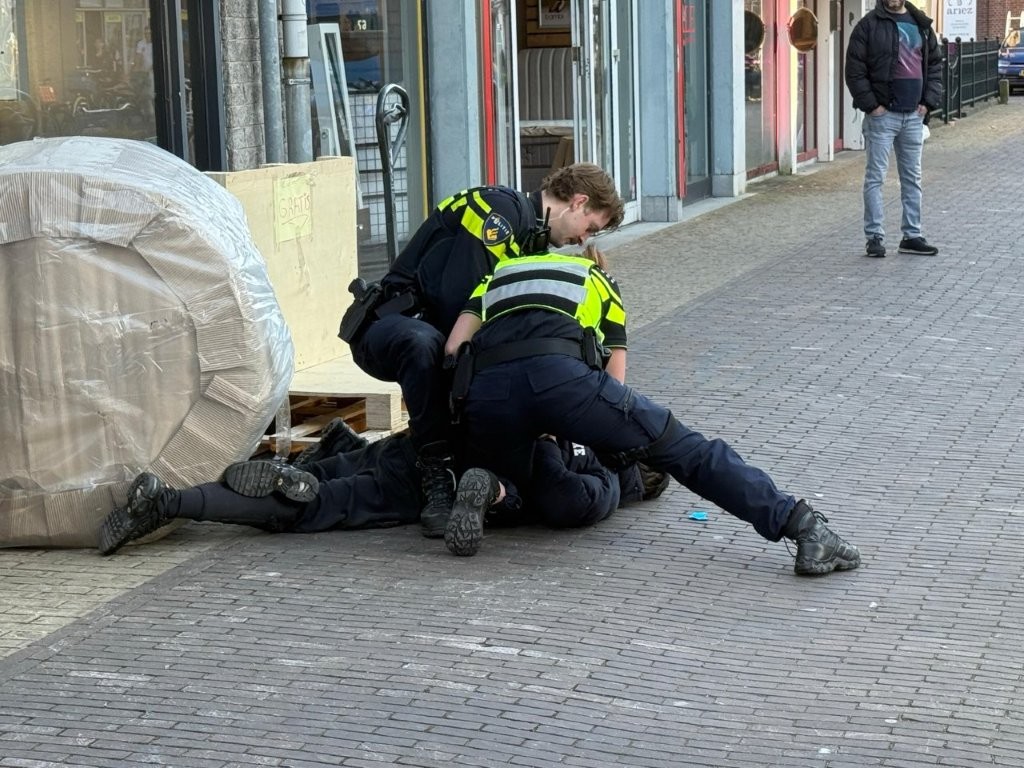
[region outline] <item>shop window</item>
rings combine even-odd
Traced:
[[[418,84],[421,51],[409,15],[412,4],[391,0],[307,0],[308,21],[317,27],[311,39],[331,39],[336,25],[340,51],[327,54],[328,65],[339,57],[343,74],[325,65],[325,78],[313,77],[313,125],[322,125],[328,112],[333,110],[338,128],[337,142],[325,141],[314,131],[314,156],[337,152],[355,154],[359,187],[360,213],[359,254],[361,275],[372,277],[387,260],[386,200],[382,165],[376,132],[377,96],[385,85],[395,83],[402,86],[413,100],[414,110],[410,122],[424,119],[415,106],[419,103]],[[400,243],[408,237],[411,217],[417,224],[421,217],[423,149],[407,138],[394,161],[393,184],[396,216],[395,231]],[[411,125],[405,136],[412,137],[420,134]],[[337,93],[340,82],[344,83],[345,95]],[[392,138],[396,138],[398,126],[392,125]]]
[[[777,169],[777,148],[775,98],[775,88],[777,64],[773,30],[776,22],[774,1],[745,0],[744,27],[744,63],[746,104],[745,108],[746,138],[746,164],[749,178]]]
[[[0,144],[41,136],[92,135],[129,138],[155,141],[152,63],[151,44],[146,36],[149,29],[148,0],[80,0],[76,3],[46,3],[0,0]]]

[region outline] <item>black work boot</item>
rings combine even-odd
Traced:
[[[825,525],[827,518],[821,513],[814,510],[804,500],[800,500],[791,512],[783,532],[784,536],[796,542],[797,552],[794,568],[796,575],[823,575],[835,570],[848,570],[857,568],[861,562],[859,550],[836,534]]]
[[[452,554],[459,556],[473,556],[478,552],[483,538],[483,522],[485,513],[496,501],[500,491],[499,481],[495,475],[484,469],[472,468],[464,473],[458,484],[454,506],[447,522],[444,532],[445,545]]]
[[[319,490],[319,482],[313,475],[296,467],[276,461],[253,460],[232,464],[224,471],[223,482],[230,489],[242,495],[250,497],[265,497],[277,491],[285,498],[297,502],[308,502],[314,500]]]
[[[147,472],[139,475],[129,487],[126,503],[122,506],[115,508],[104,520],[100,527],[98,547],[102,555],[111,555],[127,543],[140,538],[160,528],[175,517],[170,511],[172,498],[178,492],[166,486],[156,475]]]
[[[364,448],[370,443],[350,428],[343,418],[335,418],[324,427],[319,441],[305,449],[291,462],[293,466],[304,469],[320,460],[339,454]]]
[[[447,443],[442,441],[424,446],[420,451],[417,466],[420,472],[422,489],[425,501],[420,517],[423,536],[429,538],[441,538],[444,534],[446,525],[454,503],[456,482],[453,468],[454,462]]]

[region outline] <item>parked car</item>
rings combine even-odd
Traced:
[[[1022,31],[1018,29],[1010,31],[999,50],[998,55],[998,73],[1000,78],[1008,79],[1011,93],[1016,89],[1024,89],[1024,40],[1022,40]]]

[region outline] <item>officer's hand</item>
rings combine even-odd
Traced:
[[[879,116],[886,113],[888,110],[883,106],[880,105],[874,109],[869,115],[875,116]]]

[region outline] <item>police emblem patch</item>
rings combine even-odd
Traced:
[[[509,223],[504,217],[499,214],[491,212],[484,222],[482,230],[482,241],[484,245],[489,246],[497,245],[510,239],[512,234],[512,229]]]

